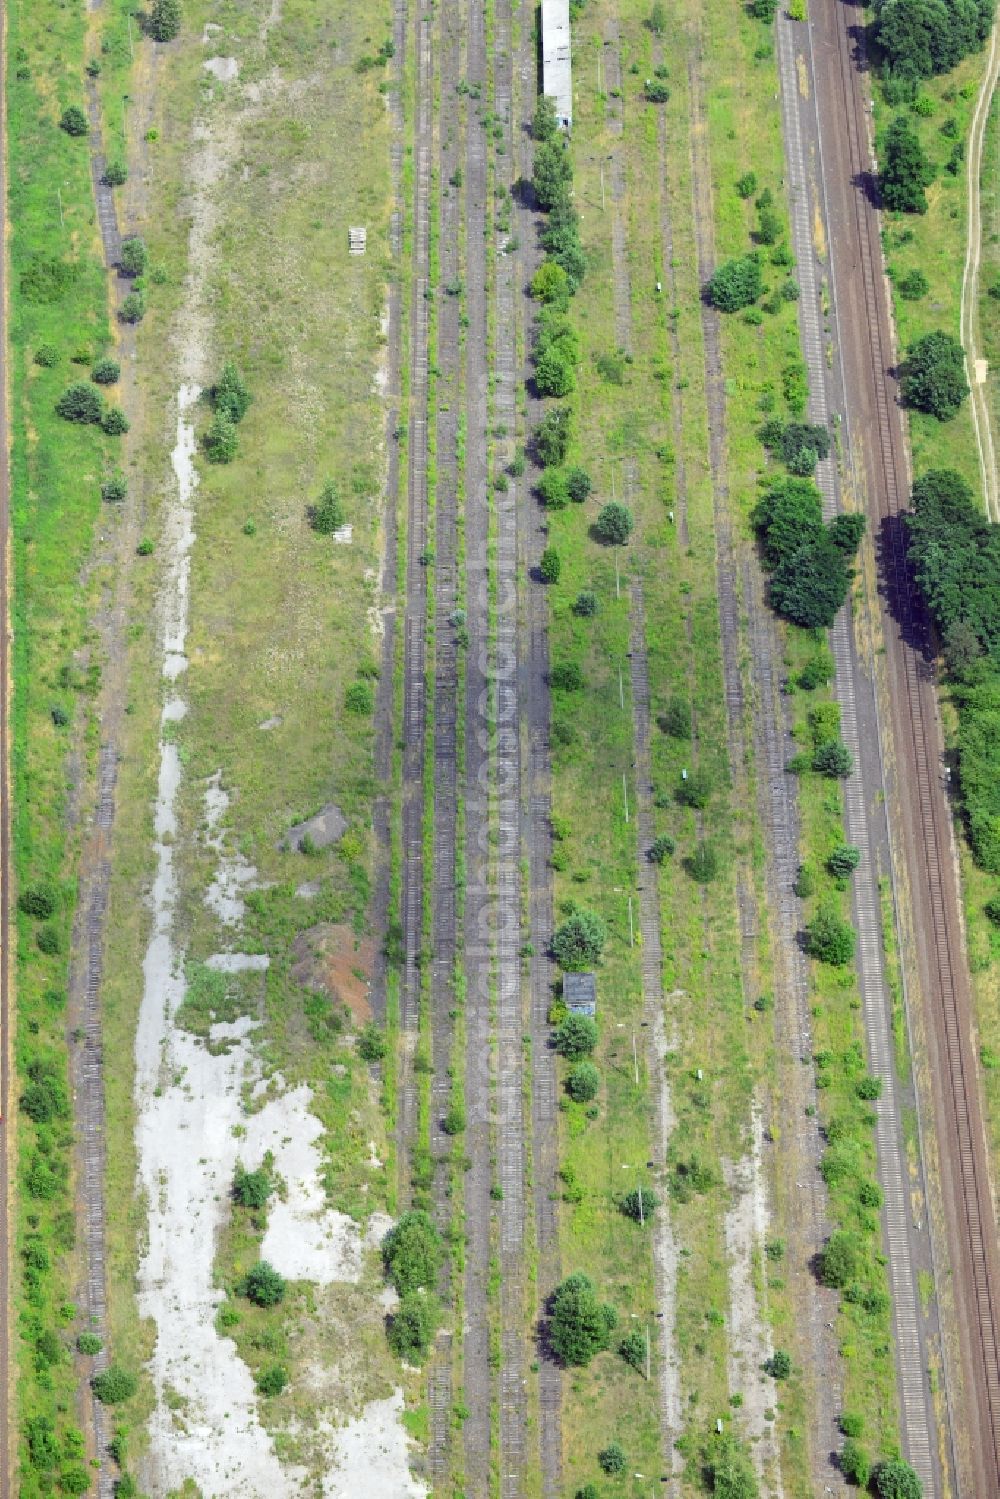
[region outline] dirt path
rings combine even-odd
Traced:
[[[992,521],[1000,521],[1000,484],[998,480],[988,368],[979,351],[977,311],[982,240],[981,209],[981,180],[984,140],[992,101],[1000,71],[1000,30],[995,26],[992,33],[986,69],[972,118],[967,155],[967,182],[968,216],[966,257],[963,276],[960,319],[961,340],[966,352],[971,393],[971,406],[987,512]]]

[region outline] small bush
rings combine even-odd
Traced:
[[[585,908],[577,907],[557,929],[553,937],[552,948],[554,959],[564,971],[578,971],[586,969],[599,961],[606,941],[606,926],[599,916]]]
[[[664,834],[657,837],[647,851],[647,857],[650,862],[657,865],[662,865],[675,851],[675,841],[668,835]]]
[[[435,1298],[420,1292],[413,1292],[404,1295],[397,1310],[391,1320],[388,1333],[389,1344],[396,1356],[410,1364],[420,1364],[427,1355],[434,1337],[437,1318]]]
[[[58,1481],[60,1490],[64,1493],[78,1496],[86,1493],[91,1489],[92,1481],[92,1475],[82,1464],[72,1463],[62,1468]]]
[[[64,132],[72,137],[81,137],[87,135],[89,127],[85,113],[78,105],[68,106],[63,112],[60,121],[60,127]]]
[[[124,323],[131,325],[137,324],[145,317],[146,306],[145,297],[141,291],[133,290],[126,295],[121,304],[118,313],[119,319]]]
[[[328,480],[324,485],[318,502],[309,509],[309,522],[312,529],[320,535],[331,535],[338,531],[345,523],[345,512],[336,486],[332,480]]]
[[[93,1356],[101,1352],[103,1345],[102,1341],[94,1332],[85,1331],[80,1333],[77,1339],[77,1349],[83,1356]]]
[[[144,240],[138,236],[128,236],[122,240],[120,266],[122,273],[129,277],[138,277],[144,274],[148,266],[148,252]]]
[[[806,949],[810,956],[833,966],[843,966],[850,962],[854,954],[856,935],[853,928],[843,920],[834,908],[822,908],[806,928]]]
[[[360,716],[371,716],[374,709],[374,694],[371,684],[366,681],[358,681],[349,685],[345,694],[345,706],[348,712]]]
[[[464,1131],[466,1126],[466,1117],[465,1110],[459,1102],[453,1102],[449,1107],[442,1122],[442,1127],[445,1133],[450,1136],[456,1136]]]
[[[628,1192],[623,1198],[621,1204],[621,1210],[623,1214],[636,1222],[644,1223],[651,1218],[660,1204],[660,1200],[655,1192],[649,1187],[639,1186]]]
[[[539,562],[539,573],[542,580],[547,583],[552,584],[558,582],[561,572],[561,559],[558,551],[554,546],[549,546],[544,549]]]
[[[45,925],[38,929],[36,939],[38,948],[45,956],[57,956],[62,950],[62,940],[58,929],[52,925]]]
[[[174,40],[180,32],[182,17],[180,0],[153,0],[148,23],[150,35],[158,42],[165,43]]]
[[[872,1473],[872,1481],[874,1492],[880,1499],[921,1499],[923,1490],[919,1477],[911,1466],[904,1460],[884,1460],[877,1464]]]
[[[790,1377],[792,1366],[791,1358],[785,1350],[776,1350],[765,1362],[764,1367],[765,1371],[776,1381],[784,1381]]]
[[[582,690],[585,684],[582,671],[578,663],[574,662],[556,663],[550,673],[550,684],[553,690],[565,692],[574,692]]]
[[[835,739],[822,744],[815,751],[812,762],[813,770],[831,779],[845,778],[853,774],[853,762],[850,752],[840,739]]]
[[[685,699],[674,697],[669,701],[659,724],[662,730],[671,737],[682,741],[691,739],[692,727],[691,704]]]
[[[820,1278],[825,1285],[835,1289],[843,1289],[857,1278],[860,1267],[860,1256],[857,1242],[854,1235],[845,1230],[838,1230],[830,1237],[820,1257],[819,1264]]]
[[[867,1487],[870,1475],[870,1462],[863,1448],[854,1439],[849,1439],[845,1443],[839,1457],[839,1464],[846,1481],[861,1488]]]
[[[839,880],[847,880],[859,866],[861,855],[859,849],[852,845],[841,844],[834,848],[827,860],[827,868],[832,875]]]
[[[566,1089],[572,1099],[579,1103],[589,1102],[596,1097],[600,1086],[600,1075],[598,1069],[592,1062],[584,1060],[577,1063],[571,1068],[566,1081]]]
[[[121,186],[128,180],[128,170],[126,164],[121,160],[112,160],[107,163],[103,179],[105,184],[112,187]]]
[[[928,280],[924,272],[916,267],[903,275],[896,283],[899,294],[906,300],[913,301],[921,299],[926,296],[930,288]]]
[[[714,847],[708,842],[700,841],[693,852],[685,861],[685,868],[692,879],[701,884],[711,883],[717,876],[719,869],[718,855]]]
[[[56,413],[65,420],[83,424],[96,424],[100,422],[103,412],[103,403],[99,392],[88,382],[79,382],[68,387],[56,403]]]
[[[28,886],[21,892],[18,901],[18,907],[25,914],[46,921],[54,915],[57,907],[56,893],[50,885],[40,883]]]
[[[128,1400],[137,1392],[137,1381],[135,1376],[118,1365],[114,1364],[94,1376],[91,1382],[94,1392],[103,1404],[116,1404]]]
[[[705,768],[695,768],[679,783],[676,793],[676,798],[679,803],[700,810],[704,809],[710,801],[714,785],[712,775]]]
[[[236,425],[227,417],[221,413],[215,413],[203,440],[204,449],[210,462],[221,465],[230,463],[236,456],[238,444]]]
[[[43,368],[52,368],[59,362],[59,351],[55,345],[48,343],[41,343],[34,353],[34,363]]]
[[[592,481],[590,475],[581,466],[570,466],[565,473],[566,492],[573,503],[584,503],[590,494],[592,489]]]
[[[101,488],[102,500],[108,503],[121,503],[126,499],[128,491],[127,479],[123,473],[118,472],[112,475],[102,483]],[[150,552],[153,547],[150,543]]]
[[[237,425],[243,420],[251,402],[251,395],[235,363],[228,361],[224,364],[220,378],[212,388],[210,394],[214,410],[228,418],[231,422]]]
[[[444,1251],[440,1233],[427,1213],[416,1208],[404,1214],[385,1237],[381,1248],[386,1275],[402,1298],[421,1289],[430,1290],[436,1285],[444,1257]]]
[[[624,1473],[626,1466],[626,1454],[618,1442],[612,1442],[598,1453],[598,1462],[603,1472],[609,1476],[619,1476]]]
[[[598,601],[595,593],[589,590],[583,590],[578,595],[572,606],[572,613],[581,618],[588,618],[596,615],[598,608]]]
[[[541,464],[545,466],[559,466],[564,462],[569,443],[572,427],[572,416],[569,406],[558,406],[548,412],[536,430],[534,440],[536,453]]]
[[[757,176],[753,171],[749,171],[736,180],[736,190],[739,197],[745,200],[750,199],[756,192],[758,184]]]
[[[879,1099],[882,1095],[883,1087],[883,1080],[878,1077],[867,1075],[859,1080],[856,1085],[856,1093],[860,1099],[868,1101]]]
[[[267,1261],[261,1260],[245,1275],[240,1287],[241,1292],[256,1305],[263,1308],[273,1307],[282,1301],[286,1288],[284,1278]]]
[[[238,1162],[234,1176],[232,1194],[235,1202],[245,1208],[258,1211],[264,1208],[273,1190],[273,1185],[269,1173],[263,1169],[249,1172]]]
[[[359,1054],[364,1061],[371,1063],[379,1061],[386,1055],[387,1045],[384,1035],[373,1022],[369,1022],[358,1035],[357,1048]]]
[[[714,274],[705,286],[705,296],[712,306],[723,312],[731,313],[752,305],[763,293],[763,280],[759,260],[755,253],[724,263]]]
[[[108,407],[101,419],[101,425],[104,432],[110,436],[120,436],[126,434],[130,428],[130,424],[124,412],[119,407]]]
[[[625,545],[634,529],[634,520],[630,510],[619,502],[613,501],[603,506],[598,514],[595,526],[596,534],[601,541],[609,545]]]
[[[100,385],[109,385],[117,383],[120,377],[120,364],[108,356],[97,361],[91,371],[91,380]]]
[[[861,1183],[858,1194],[858,1200],[862,1206],[871,1209],[878,1209],[882,1207],[883,1197],[881,1189],[877,1183],[870,1181]]]
[[[864,1432],[864,1418],[859,1414],[847,1412],[842,1412],[838,1420],[839,1431],[846,1437],[859,1438]]]
[[[273,1397],[281,1394],[288,1384],[289,1378],[287,1370],[278,1363],[267,1367],[258,1373],[256,1381],[256,1386],[259,1393],[266,1397]]]
[[[620,1342],[618,1351],[624,1362],[637,1371],[644,1372],[646,1364],[646,1341],[644,1335],[637,1330],[633,1330]]]
[[[556,510],[565,508],[569,500],[568,488],[564,471],[558,468],[546,468],[539,478],[537,485],[538,494],[547,509]]]

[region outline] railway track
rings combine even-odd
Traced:
[[[915,905],[919,970],[928,1014],[932,1083],[942,1157],[942,1185],[952,1263],[964,1389],[961,1427],[968,1439],[968,1478],[959,1473],[959,1491],[982,1495],[1000,1492],[1000,1305],[995,1221],[973,1046],[971,991],[963,943],[958,882],[947,797],[942,781],[943,740],[937,711],[930,626],[908,567],[901,516],[909,499],[908,452],[892,372],[896,362],[877,214],[868,191],[872,177],[864,58],[854,23],[861,10],[824,0],[814,39],[823,66],[817,72],[827,195],[840,217],[841,242],[834,235],[835,300],[844,337],[845,377],[852,395],[848,413],[857,431],[864,427],[869,516],[878,537],[893,723],[902,776],[901,830]],[[949,1390],[955,1427],[955,1390]]]
[[[847,608],[840,613],[831,632],[837,697],[841,707],[842,735],[857,769],[844,786],[846,840],[861,851],[861,863],[852,883],[854,921],[858,936],[856,961],[871,1070],[883,1083],[875,1124],[879,1182],[884,1194],[883,1233],[887,1254],[904,1453],[920,1476],[928,1497],[939,1490],[934,1417],[928,1379],[927,1329],[920,1307],[918,1268],[921,1251],[930,1251],[915,1230],[909,1208],[911,1177],[902,1124],[903,1094],[895,1069],[891,1000],[884,968],[881,906],[876,882],[884,813],[873,790],[883,790],[882,762],[863,741],[865,724],[877,721],[873,689],[858,660],[853,621]],[[827,385],[835,365],[827,366],[813,236],[812,202],[805,155],[806,111],[814,108],[799,88],[794,24],[782,15],[776,22],[792,232],[800,291],[800,333],[810,380],[809,419],[827,429],[831,421]],[[818,466],[817,479],[828,520],[840,509],[836,461],[831,456]],[[923,1192],[921,1161],[917,1174]]]

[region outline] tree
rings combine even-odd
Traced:
[[[598,1461],[602,1470],[606,1475],[615,1477],[624,1474],[626,1466],[626,1456],[624,1450],[618,1442],[612,1442],[598,1453]]]
[[[914,301],[923,298],[929,291],[929,282],[924,272],[915,267],[899,278],[896,284],[899,294],[906,300]]]
[[[368,1022],[358,1034],[357,1051],[364,1061],[371,1063],[379,1061],[386,1055],[387,1049],[386,1039],[374,1022]]]
[[[215,413],[203,439],[204,449],[210,462],[217,464],[228,464],[235,458],[238,445],[237,430],[235,424],[221,413]]]
[[[383,1262],[387,1276],[401,1297],[421,1289],[430,1290],[436,1285],[444,1259],[444,1250],[440,1233],[433,1221],[424,1210],[414,1209],[404,1214],[384,1238],[382,1246]]]
[[[860,1256],[857,1241],[853,1234],[845,1230],[838,1230],[831,1235],[820,1256],[819,1265],[820,1278],[825,1285],[834,1289],[843,1289],[857,1278],[860,1267]]]
[[[422,1292],[416,1291],[405,1294],[391,1320],[388,1333],[389,1344],[396,1356],[410,1364],[419,1364],[426,1357],[434,1337],[437,1319],[437,1307],[436,1300]]]
[[[547,583],[557,583],[561,573],[561,560],[558,550],[552,546],[548,546],[543,550],[539,564],[539,573],[542,580]]]
[[[578,1271],[562,1282],[553,1294],[550,1304],[549,1341],[558,1358],[568,1366],[585,1366],[597,1354],[607,1349],[617,1320],[613,1307],[599,1303],[592,1282],[584,1273]]]
[[[669,101],[670,91],[668,84],[662,79],[655,77],[646,80],[644,88],[645,97],[648,102],[656,104],[663,104]]]
[[[595,593],[589,590],[582,590],[578,595],[572,606],[572,613],[581,618],[593,617],[598,611],[598,602]]]
[[[917,133],[905,116],[899,115],[892,120],[886,135],[879,179],[879,184],[883,203],[891,210],[922,214],[927,211],[927,201],[924,190],[933,179],[933,170],[923,151]]]
[[[675,844],[673,838],[665,834],[657,837],[647,851],[647,857],[650,862],[657,865],[661,865],[675,852]]]
[[[531,295],[544,304],[564,310],[568,304],[571,289],[569,276],[562,265],[551,259],[545,261],[534,274],[531,283]]]
[[[850,962],[854,953],[856,935],[853,928],[841,918],[833,907],[823,907],[813,918],[806,928],[806,947],[810,957],[834,966],[843,966]]]
[[[256,1379],[256,1385],[258,1392],[266,1397],[273,1397],[281,1394],[288,1384],[289,1375],[286,1368],[278,1364],[273,1364],[260,1371]]]
[[[104,412],[101,419],[102,430],[109,436],[118,436],[126,434],[130,428],[130,424],[124,412],[118,407],[109,407]]]
[[[921,1481],[912,1467],[902,1459],[884,1460],[877,1464],[872,1473],[872,1484],[878,1499],[921,1499],[923,1491]]]
[[[73,105],[68,107],[63,111],[60,121],[60,125],[64,132],[72,137],[82,137],[88,133],[88,122],[83,110],[79,106]]]
[[[55,411],[66,420],[84,424],[96,424],[100,422],[103,412],[103,403],[99,392],[89,382],[79,382],[69,386],[56,403]]]
[[[644,1223],[650,1219],[660,1204],[659,1198],[650,1187],[640,1186],[629,1191],[622,1200],[621,1209],[624,1215],[636,1222]]]
[[[576,661],[557,663],[550,672],[550,685],[554,690],[566,692],[581,691],[585,684],[582,669]]]
[[[535,358],[535,382],[538,393],[542,396],[562,398],[570,394],[575,388],[575,375],[572,362],[562,345],[556,343],[549,343],[537,352]]]
[[[263,1308],[273,1307],[281,1302],[285,1293],[285,1281],[278,1271],[266,1261],[262,1260],[253,1266],[244,1278],[241,1287],[242,1292],[255,1304]]]
[[[145,299],[142,293],[138,291],[130,291],[121,303],[118,314],[120,320],[124,323],[132,325],[139,323],[145,315],[146,307]]]
[[[714,1499],[758,1499],[759,1491],[756,1476],[752,1464],[737,1440],[732,1436],[727,1434],[717,1439],[705,1465],[707,1475],[711,1483]]]
[[[702,767],[696,767],[686,778],[681,780],[676,790],[676,798],[679,803],[701,811],[709,804],[714,787],[714,781],[709,771]]]
[[[649,29],[657,36],[662,36],[666,25],[666,14],[665,7],[661,0],[654,0],[649,17]]]
[[[564,971],[581,971],[600,961],[607,935],[605,924],[597,914],[583,907],[576,907],[556,930],[552,942],[552,949],[555,960]]]
[[[149,21],[149,30],[154,39],[159,42],[168,42],[176,38],[180,30],[182,17],[180,0],[153,0]]]
[[[634,519],[629,509],[619,502],[613,501],[604,505],[599,512],[595,525],[596,534],[601,541],[609,545],[625,545],[634,529]]]
[[[91,379],[99,385],[109,385],[117,383],[120,377],[120,364],[111,357],[105,357],[98,360],[93,367],[91,373]]]
[[[345,522],[346,517],[336,484],[331,480],[327,480],[323,487],[319,500],[309,511],[309,523],[313,530],[322,535],[331,535],[341,529]]]
[[[535,447],[540,462],[546,466],[559,466],[564,462],[571,434],[571,412],[567,406],[558,406],[548,411],[535,432]]]
[[[964,352],[961,344],[948,333],[938,330],[925,335],[909,348],[902,370],[902,392],[906,403],[945,422],[956,415],[968,393]]]
[[[777,8],[777,0],[751,0],[750,11],[754,18],[769,24],[774,20]]]
[[[112,160],[107,163],[103,180],[106,185],[114,187],[123,185],[128,179],[128,167],[120,160]]]
[[[57,896],[52,886],[42,883],[26,886],[18,898],[18,908],[25,914],[41,920],[48,920],[54,915],[57,907]]]
[[[812,762],[813,770],[831,779],[846,778],[853,773],[853,760],[849,750],[840,739],[830,739],[819,745],[814,754]]]
[[[570,1012],[559,1024],[554,1031],[553,1044],[556,1051],[573,1062],[591,1054],[596,1046],[598,1035],[596,1020],[589,1016]]]
[[[264,1209],[273,1190],[273,1183],[268,1172],[262,1168],[250,1173],[238,1162],[235,1171],[232,1192],[234,1201],[243,1207],[254,1210]]]
[[[572,165],[564,138],[557,134],[542,142],[535,153],[533,179],[536,198],[543,209],[551,209],[563,193],[568,192],[572,181]]]
[[[120,265],[122,273],[130,277],[135,277],[143,275],[148,265],[148,252],[145,243],[140,236],[129,236],[122,240]]]
[[[989,35],[993,19],[992,0],[880,0],[876,13],[875,34],[891,74],[903,79],[911,80],[949,71],[965,56],[979,47]]]
[[[115,473],[103,482],[101,486],[101,492],[102,500],[108,503],[121,503],[126,499],[128,491],[127,481],[123,473]]]
[[[850,1483],[862,1488],[867,1486],[870,1475],[870,1464],[867,1454],[857,1441],[850,1439],[845,1442],[839,1457],[839,1465],[846,1480]]]
[[[646,1340],[643,1334],[637,1330],[632,1330],[622,1341],[619,1345],[618,1351],[624,1362],[637,1371],[644,1372],[646,1364]]]
[[[707,300],[720,311],[731,313],[753,304],[763,294],[763,282],[759,258],[753,253],[746,256],[730,260],[718,268],[706,284],[705,293]]]
[[[555,99],[542,93],[537,100],[532,122],[532,135],[537,142],[546,142],[558,134]]]
[[[585,1060],[576,1063],[569,1072],[566,1083],[567,1091],[574,1101],[580,1103],[589,1102],[595,1098],[599,1090],[600,1076],[598,1069],[592,1062]]]
[[[249,407],[252,397],[234,362],[228,360],[224,365],[219,379],[212,389],[211,394],[212,403],[216,412],[220,412],[235,424],[239,424],[243,419]]]
[[[806,629],[826,628],[832,624],[848,593],[850,577],[843,553],[823,530],[817,537],[804,539],[798,548],[784,556],[773,572],[770,582],[770,601],[775,610],[784,617]]]
[[[792,1366],[792,1362],[788,1353],[783,1350],[775,1350],[769,1358],[764,1362],[764,1370],[776,1381],[784,1381],[790,1377]]]
[[[136,1377],[115,1363],[106,1369],[94,1375],[91,1382],[94,1392],[103,1404],[116,1404],[128,1400],[137,1392],[137,1382]]]
[[[830,523],[827,529],[829,538],[835,547],[844,554],[846,559],[852,559],[855,555],[866,528],[866,518],[860,511],[838,514]]]

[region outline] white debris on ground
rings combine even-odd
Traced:
[[[222,821],[230,805],[230,798],[221,785],[221,771],[217,771],[207,782],[204,799],[207,827],[205,842],[218,856],[216,873],[206,895],[206,904],[227,925],[237,925],[245,915],[244,889],[253,888],[257,873],[256,868],[247,861],[240,851],[227,847]]]
[[[233,952],[213,954],[207,958],[205,966],[211,970],[229,974],[244,972],[266,972],[270,965],[270,958],[265,954],[253,954]]]
[[[220,82],[232,82],[238,77],[239,69],[237,59],[230,57],[214,57],[203,62],[204,69]]]
[[[355,1499],[363,1493],[367,1499],[425,1499],[429,1489],[407,1473],[407,1437],[402,1425],[403,1399],[401,1389],[387,1399],[368,1403],[359,1418],[336,1431],[327,1428],[331,1441],[331,1470],[324,1476],[323,1491],[324,1499]]]

